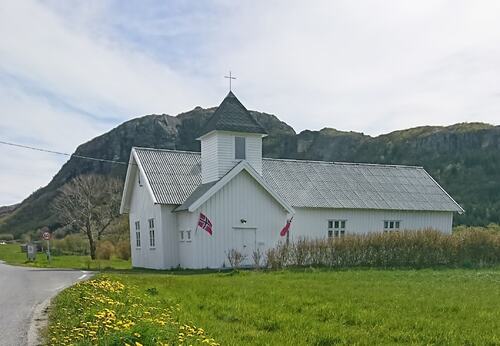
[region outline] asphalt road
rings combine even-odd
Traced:
[[[22,346],[27,344],[27,336],[33,314],[35,307],[55,295],[61,290],[77,281],[85,278],[88,274],[81,271],[49,269],[40,269],[11,266],[4,264],[0,262],[0,346]]]

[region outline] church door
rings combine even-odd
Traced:
[[[239,251],[243,254],[244,258],[241,264],[243,266],[252,266],[254,261],[253,260],[253,254],[256,249],[256,228],[240,228],[235,230],[238,235],[239,241]]]

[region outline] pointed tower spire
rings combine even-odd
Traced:
[[[251,133],[267,135],[267,132],[261,124],[254,117],[241,103],[231,90],[212,116],[206,123],[202,129],[200,136],[202,136],[208,133],[216,130]]]
[[[250,164],[258,173],[262,175],[262,138],[268,134],[265,129],[241,103],[234,94],[230,91],[215,112],[207,121],[201,131],[198,140],[201,140],[201,161],[202,183],[209,183],[217,180],[224,176],[227,172],[240,162],[244,160]]]

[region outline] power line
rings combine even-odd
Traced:
[[[74,154],[71,154],[63,152],[55,151],[42,148],[24,145],[0,140],[0,144],[32,150],[42,152],[71,157],[96,161],[117,164],[126,165],[130,164],[128,162],[118,161],[92,157]]]

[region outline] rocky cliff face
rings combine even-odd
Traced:
[[[419,127],[374,137],[354,132],[343,132],[328,128],[318,131],[304,131],[298,134],[289,126],[271,114],[252,112],[269,132],[263,143],[264,157],[318,160],[423,165],[468,212],[456,218],[456,223],[483,224],[500,221],[500,127],[484,124],[459,124],[446,127]],[[164,115],[149,115],[128,121],[108,132],[78,147],[75,154],[92,157],[127,162],[133,146],[199,151],[200,149],[196,136],[204,123],[216,108],[204,109],[197,107],[191,111],[174,116]],[[36,191],[0,221],[0,232],[11,232],[17,235],[46,225],[57,227],[56,219],[48,207],[57,193],[57,189],[77,175],[92,173],[124,177],[126,166],[82,159],[72,157],[61,169],[47,186]]]

